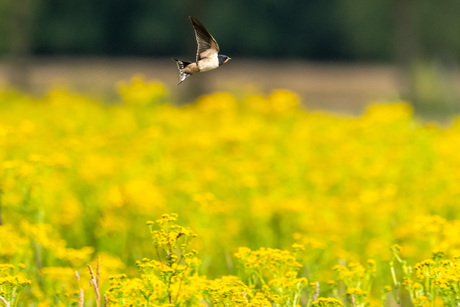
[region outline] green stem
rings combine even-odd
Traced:
[[[174,301],[174,305],[178,306],[177,305],[177,302],[179,297],[179,293],[180,294],[183,281],[183,278],[181,278],[179,286],[176,297]]]
[[[257,276],[263,285],[267,285],[266,284],[260,271],[261,270],[257,270],[255,271]]]
[[[9,301],[5,301],[7,300],[1,296],[0,297],[0,301],[4,303],[6,307],[9,307],[10,306],[8,302]]]
[[[158,247],[155,248],[157,255],[158,259],[160,263],[161,268],[163,271],[163,262],[162,262]]]
[[[390,269],[392,276],[393,281],[395,289],[394,293],[394,297],[396,301],[397,304],[400,304],[400,297],[397,293],[397,291],[399,291],[400,286],[398,281],[397,280],[394,264],[394,261],[391,261],[390,264]],[[394,256],[395,257],[396,257],[395,253]]]
[[[19,301],[19,297],[21,293],[20,292],[15,295],[13,307],[17,307]]]

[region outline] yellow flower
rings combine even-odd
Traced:
[[[199,97],[196,102],[199,109],[204,112],[221,112],[225,114],[231,113],[235,111],[238,107],[238,103],[234,96],[229,93],[216,93],[212,94]]]
[[[150,81],[146,82],[142,76],[138,75],[132,78],[130,83],[126,82],[121,82],[117,83],[117,88],[119,93],[122,97],[124,103],[128,105],[137,106],[141,106],[154,105],[164,101],[164,100],[168,95],[168,89],[164,85],[164,84],[158,81]]]
[[[333,298],[318,298],[316,301],[312,302],[312,306],[319,307],[336,307],[343,306],[343,304],[340,300]]]

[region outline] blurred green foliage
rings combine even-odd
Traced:
[[[394,59],[399,28],[404,27],[404,22],[415,22],[416,33],[406,35],[402,40],[415,40],[420,47],[418,51],[421,55],[449,57],[459,60],[460,55],[460,38],[453,29],[460,28],[460,19],[455,16],[460,9],[460,2],[456,0],[445,0],[441,6],[431,0],[384,0],[378,1],[356,0],[312,0],[304,1],[288,0],[284,1],[266,0],[247,1],[241,0],[226,1],[222,0],[178,0],[174,1],[158,0],[133,0],[129,1],[115,0],[83,0],[77,1],[35,0],[33,13],[30,22],[33,26],[31,48],[33,54],[50,55],[58,54],[87,55],[176,56],[193,53],[194,37],[187,16],[194,15],[204,23],[219,41],[224,52],[236,56],[306,58],[316,60],[367,60],[388,61]],[[407,3],[416,18],[412,21],[398,12],[401,3]],[[1,0],[0,5],[0,16],[4,21],[5,7],[12,0]],[[2,37],[8,25],[0,20],[0,33]],[[7,51],[6,42],[3,38],[0,42],[0,50]]]

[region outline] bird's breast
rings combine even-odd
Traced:
[[[205,58],[203,59],[198,61],[197,63],[201,73],[202,72],[203,72],[211,70],[216,68],[219,67],[219,64],[217,56],[209,58]]]

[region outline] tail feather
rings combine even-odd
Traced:
[[[172,60],[176,62],[177,66],[179,71],[180,81],[177,85],[181,84],[184,81],[190,76],[191,76],[191,74],[184,72],[183,69],[188,66],[192,62],[183,61],[172,58]]]

